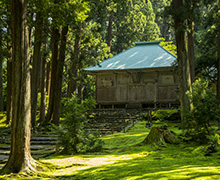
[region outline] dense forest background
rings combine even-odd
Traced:
[[[163,46],[177,56],[180,84],[180,100],[182,112],[186,110],[192,110],[192,104],[197,104],[185,94],[188,90],[192,95],[193,83],[197,77],[203,77],[209,81],[215,92],[216,97],[213,101],[218,105],[220,101],[220,75],[219,71],[220,65],[220,2],[216,0],[122,0],[40,0],[16,1],[0,0],[0,49],[0,111],[7,111],[7,124],[12,123],[12,133],[17,124],[21,124],[22,119],[28,119],[27,106],[31,107],[31,126],[34,131],[38,126],[50,123],[59,125],[62,98],[77,96],[79,105],[86,98],[93,96],[95,80],[87,75],[83,69],[96,64],[133,46],[133,42],[161,40]],[[186,118],[182,117],[182,128],[186,123]],[[18,113],[21,120],[16,120]],[[27,103],[29,98],[31,102],[31,106]],[[29,80],[29,67],[30,69],[30,83]]]
[[[170,0],[128,0],[124,1],[110,0],[97,0],[83,1],[79,0],[71,1],[58,1],[40,0],[42,1],[29,0],[27,3],[27,20],[30,52],[29,54],[31,70],[32,127],[36,127],[36,114],[37,106],[40,111],[39,122],[52,121],[56,124],[59,124],[60,106],[61,97],[71,97],[73,93],[77,94],[81,102],[85,98],[91,96],[94,91],[94,80],[85,74],[83,68],[94,65],[109,57],[117,54],[133,46],[133,42],[158,40],[162,40],[162,45],[175,54],[175,45],[177,45],[175,34],[175,18],[184,21],[182,27],[187,34],[183,43],[188,43],[189,55],[193,60],[195,67],[196,75],[203,76],[214,82],[216,81],[217,65],[218,32],[219,26],[218,1],[185,1],[178,10],[174,10]],[[8,116],[8,122],[10,121],[11,83],[12,74],[11,59],[12,48],[11,39],[11,20],[10,5],[7,0],[0,1],[1,8],[0,13],[1,16],[0,27],[0,111],[7,110]],[[48,112],[45,118],[46,111]]]

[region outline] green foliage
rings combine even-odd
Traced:
[[[215,134],[209,136],[209,139],[212,144],[219,145],[220,143],[219,134],[215,133]]]
[[[163,38],[158,39],[161,40],[160,44],[161,46],[172,54],[176,56],[177,56],[177,48],[175,44],[174,45],[173,41],[165,41],[165,39]]]
[[[215,94],[214,89],[209,87],[209,82],[206,80],[202,79],[198,79],[193,83],[192,88],[192,92],[188,91],[187,94],[190,101],[190,102],[193,106],[190,111],[185,111],[184,115],[186,122],[186,128],[188,129],[195,130],[196,133],[209,133],[210,131],[208,127],[210,122],[214,122],[218,120],[219,120],[219,107],[216,102]]]
[[[88,16],[86,13],[90,10],[88,4],[88,2],[79,0],[70,1],[64,0],[53,3],[51,2],[50,1],[47,11],[50,11],[51,15],[53,18],[53,20],[52,25],[57,28],[61,26],[64,26],[68,24],[68,25],[76,22],[83,22]]]
[[[167,40],[173,40],[175,39],[174,34],[174,30],[172,27],[171,29],[172,19],[171,17],[167,15],[165,11],[166,7],[170,6],[172,0],[151,0],[152,6],[154,10],[155,15],[156,15],[155,21],[159,27],[160,28],[161,36]]]
[[[66,154],[71,154],[89,152],[97,151],[101,149],[102,147],[102,142],[95,133],[93,134],[86,131],[87,118],[87,114],[86,113],[89,109],[94,108],[95,104],[95,100],[91,98],[84,101],[84,104],[78,104],[78,99],[74,96],[71,98],[64,98],[62,101],[63,106],[62,109],[62,115],[64,119],[60,126],[59,128],[58,126],[59,141],[59,145],[62,149],[62,152]]]
[[[120,53],[121,52],[126,49],[130,48],[133,44],[134,42],[155,40],[159,37],[160,31],[158,26],[155,22],[155,15],[150,1],[145,1],[139,0],[135,1],[129,0],[124,2],[116,4],[116,11],[114,15],[115,18],[113,26],[112,52],[114,54]]]
[[[41,93],[38,93],[37,104],[37,108],[39,111],[41,104]],[[46,98],[45,105],[45,107],[47,107],[49,103],[49,96],[46,94],[45,93]]]
[[[166,120],[171,116],[173,115],[171,114],[177,113],[180,111],[177,109],[167,109],[165,110],[157,110],[152,112],[152,118],[157,119],[161,121]]]
[[[216,75],[217,59],[217,46],[218,34],[220,27],[219,21],[219,17],[220,17],[218,12],[219,10],[217,1],[201,1],[199,8],[199,11],[197,11],[197,16],[200,16],[199,21],[196,25],[198,29],[195,33],[195,61],[196,69],[197,73],[199,73],[204,77],[211,79],[214,82],[216,79]]]

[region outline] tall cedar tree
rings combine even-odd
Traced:
[[[178,71],[179,75],[179,86],[180,84],[179,91],[180,96],[179,94],[181,106],[182,113],[183,112],[188,109],[189,109],[189,102],[188,98],[186,94],[187,90],[189,90],[188,86],[189,74],[189,69],[188,65],[189,65],[187,50],[186,43],[185,21],[183,17],[182,18],[181,10],[183,10],[183,1],[181,0],[173,0],[172,2],[172,6],[174,11],[180,13],[176,13],[173,18],[174,18],[175,35],[177,48]],[[182,116],[181,122],[181,126],[184,127],[185,123],[184,117]]]
[[[0,52],[0,111],[3,111],[4,110],[3,99],[3,81],[2,77],[3,71],[2,65],[3,61],[3,50],[2,46],[3,42],[3,30],[1,26],[0,27],[0,45],[1,43]]]
[[[188,14],[187,23],[187,32],[188,48],[188,58],[189,64],[190,70],[189,68],[190,73],[189,88],[192,89],[191,85],[195,80],[195,67],[194,60],[195,62],[194,51],[194,21],[193,19],[195,15],[194,14],[194,4],[192,0],[188,0],[187,2],[186,0],[186,5],[189,12]]]
[[[217,67],[217,103],[220,104],[220,30],[218,30],[217,39],[217,56],[218,60]],[[218,0],[218,9],[220,9],[220,0]],[[220,25],[218,24],[219,25],[218,29],[220,29]]]
[[[68,30],[68,26],[63,26],[62,29],[60,43],[59,49],[58,64],[56,75],[57,82],[56,82],[54,91],[54,104],[52,124],[53,122],[55,125],[59,125],[61,103],[62,89],[63,71],[65,57],[66,47],[66,43]]]
[[[51,61],[50,82],[49,101],[48,111],[47,116],[47,122],[51,122],[53,118],[54,108],[54,100],[56,95],[55,94],[55,90],[56,84],[58,80],[57,79],[58,59],[59,44],[60,34],[61,28],[59,28],[53,27],[52,30],[51,45],[52,43],[52,57]]]
[[[38,12],[36,14],[35,33],[33,59],[32,69],[31,78],[31,116],[32,128],[35,129],[36,125],[36,116],[37,106],[38,92],[40,77],[39,79],[40,74],[41,60],[41,54],[40,49],[41,51],[42,37],[42,33],[43,19],[41,11],[39,9],[41,8],[38,8]],[[38,4],[39,3],[41,6],[42,2],[43,1],[39,0]]]
[[[55,125],[59,125],[60,112],[60,108],[62,88],[62,78],[64,62],[65,58],[66,45],[66,41],[68,29],[67,25],[62,28],[58,28],[53,27],[52,36],[52,55],[51,74],[50,94],[49,99],[49,107],[47,117],[47,122],[51,122],[55,124]]]
[[[77,71],[79,68],[79,62],[80,54],[81,38],[81,25],[77,25],[75,29],[76,29],[75,36],[74,50],[73,55],[72,53],[73,58],[71,66],[70,76],[69,78],[68,87],[67,91],[68,97],[72,97],[73,92],[75,92],[77,88],[77,78],[78,74]]]
[[[6,110],[7,118],[6,123],[9,124],[11,120],[11,104],[12,98],[11,100],[12,92],[12,58],[11,60],[12,54],[12,48],[11,41],[8,40],[7,43],[7,49],[10,55],[7,58],[7,86],[6,90],[7,94],[6,101],[7,101],[6,106]],[[10,40],[11,34],[11,30],[10,15],[10,5],[9,1],[6,5],[7,13],[6,18],[7,16],[7,26],[6,24],[7,30],[7,36]]]
[[[87,16],[86,14],[89,9],[88,4],[84,1],[77,0],[77,3],[70,1],[60,1],[56,0],[54,3],[54,6],[57,11],[52,12],[53,19],[52,24],[52,33],[51,37],[52,53],[51,68],[50,72],[51,76],[50,78],[49,93],[49,102],[48,111],[47,115],[46,122],[51,122],[55,124],[55,125],[59,125],[60,111],[61,95],[63,74],[63,70],[65,57],[66,48],[66,44],[68,29],[68,24],[72,24],[76,21],[81,22],[85,20]]]
[[[41,83],[40,87],[41,99],[40,112],[40,116],[39,123],[42,124],[45,120],[45,116],[46,100],[46,82],[47,66],[46,58],[47,56],[47,52],[46,54],[48,47],[48,41],[46,37],[44,44],[43,49],[44,52],[42,56],[41,67]]]
[[[31,124],[31,110],[30,77],[30,70],[29,68],[30,62],[28,58],[29,56],[28,34],[27,21],[27,0],[11,0],[11,14],[12,36],[12,85],[13,83],[12,92],[12,113],[11,136],[11,142],[10,155],[7,163],[4,168],[4,170],[17,173],[17,172],[24,171],[35,170],[36,163],[32,157],[30,151]]]

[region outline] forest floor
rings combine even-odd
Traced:
[[[218,152],[213,153],[209,156],[205,156],[204,150],[207,146],[192,142],[182,142],[178,144],[166,144],[166,146],[158,147],[147,145],[139,145],[149,133],[150,129],[145,127],[145,121],[140,121],[126,133],[118,133],[101,137],[105,143],[104,148],[101,152],[86,154],[81,154],[69,156],[65,155],[54,155],[44,159],[40,159],[40,163],[41,161],[47,169],[42,172],[30,174],[20,174],[0,175],[0,179],[45,179],[49,180],[56,179],[66,179],[79,180],[83,179],[96,180],[138,180],[153,179],[151,180],[160,179],[164,180],[177,179],[195,179],[197,180],[220,179],[220,149],[218,146]],[[154,126],[168,125],[168,129],[173,131],[177,134],[182,133],[178,129],[176,123],[164,122],[154,122]]]

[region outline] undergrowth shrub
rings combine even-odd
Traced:
[[[169,120],[170,118],[173,114],[178,114],[179,112],[180,114],[179,109],[166,109],[162,110],[157,110],[152,112],[152,118],[155,119],[162,121],[165,120]]]
[[[216,102],[216,98],[214,89],[209,87],[209,82],[206,80],[202,79],[198,79],[193,83],[192,88],[192,92],[188,91],[187,94],[190,102],[193,106],[190,110],[186,110],[184,113],[184,117],[186,122],[185,127],[191,134],[210,134],[210,122],[218,122],[220,117],[219,114],[219,107]]]
[[[209,139],[211,143],[215,145],[219,145],[220,143],[220,139],[219,134],[215,133],[215,134],[209,136]]]
[[[98,134],[94,133],[90,133],[86,131],[86,125],[88,121],[87,118],[87,112],[92,108],[94,108],[95,104],[95,100],[91,98],[90,99],[86,99],[83,104],[78,104],[78,99],[74,96],[71,98],[64,98],[62,101],[62,115],[63,119],[61,124],[58,128],[57,130],[59,137],[58,141],[58,145],[62,148],[62,153],[68,154],[72,154],[98,151],[102,149],[102,141],[98,138]]]

